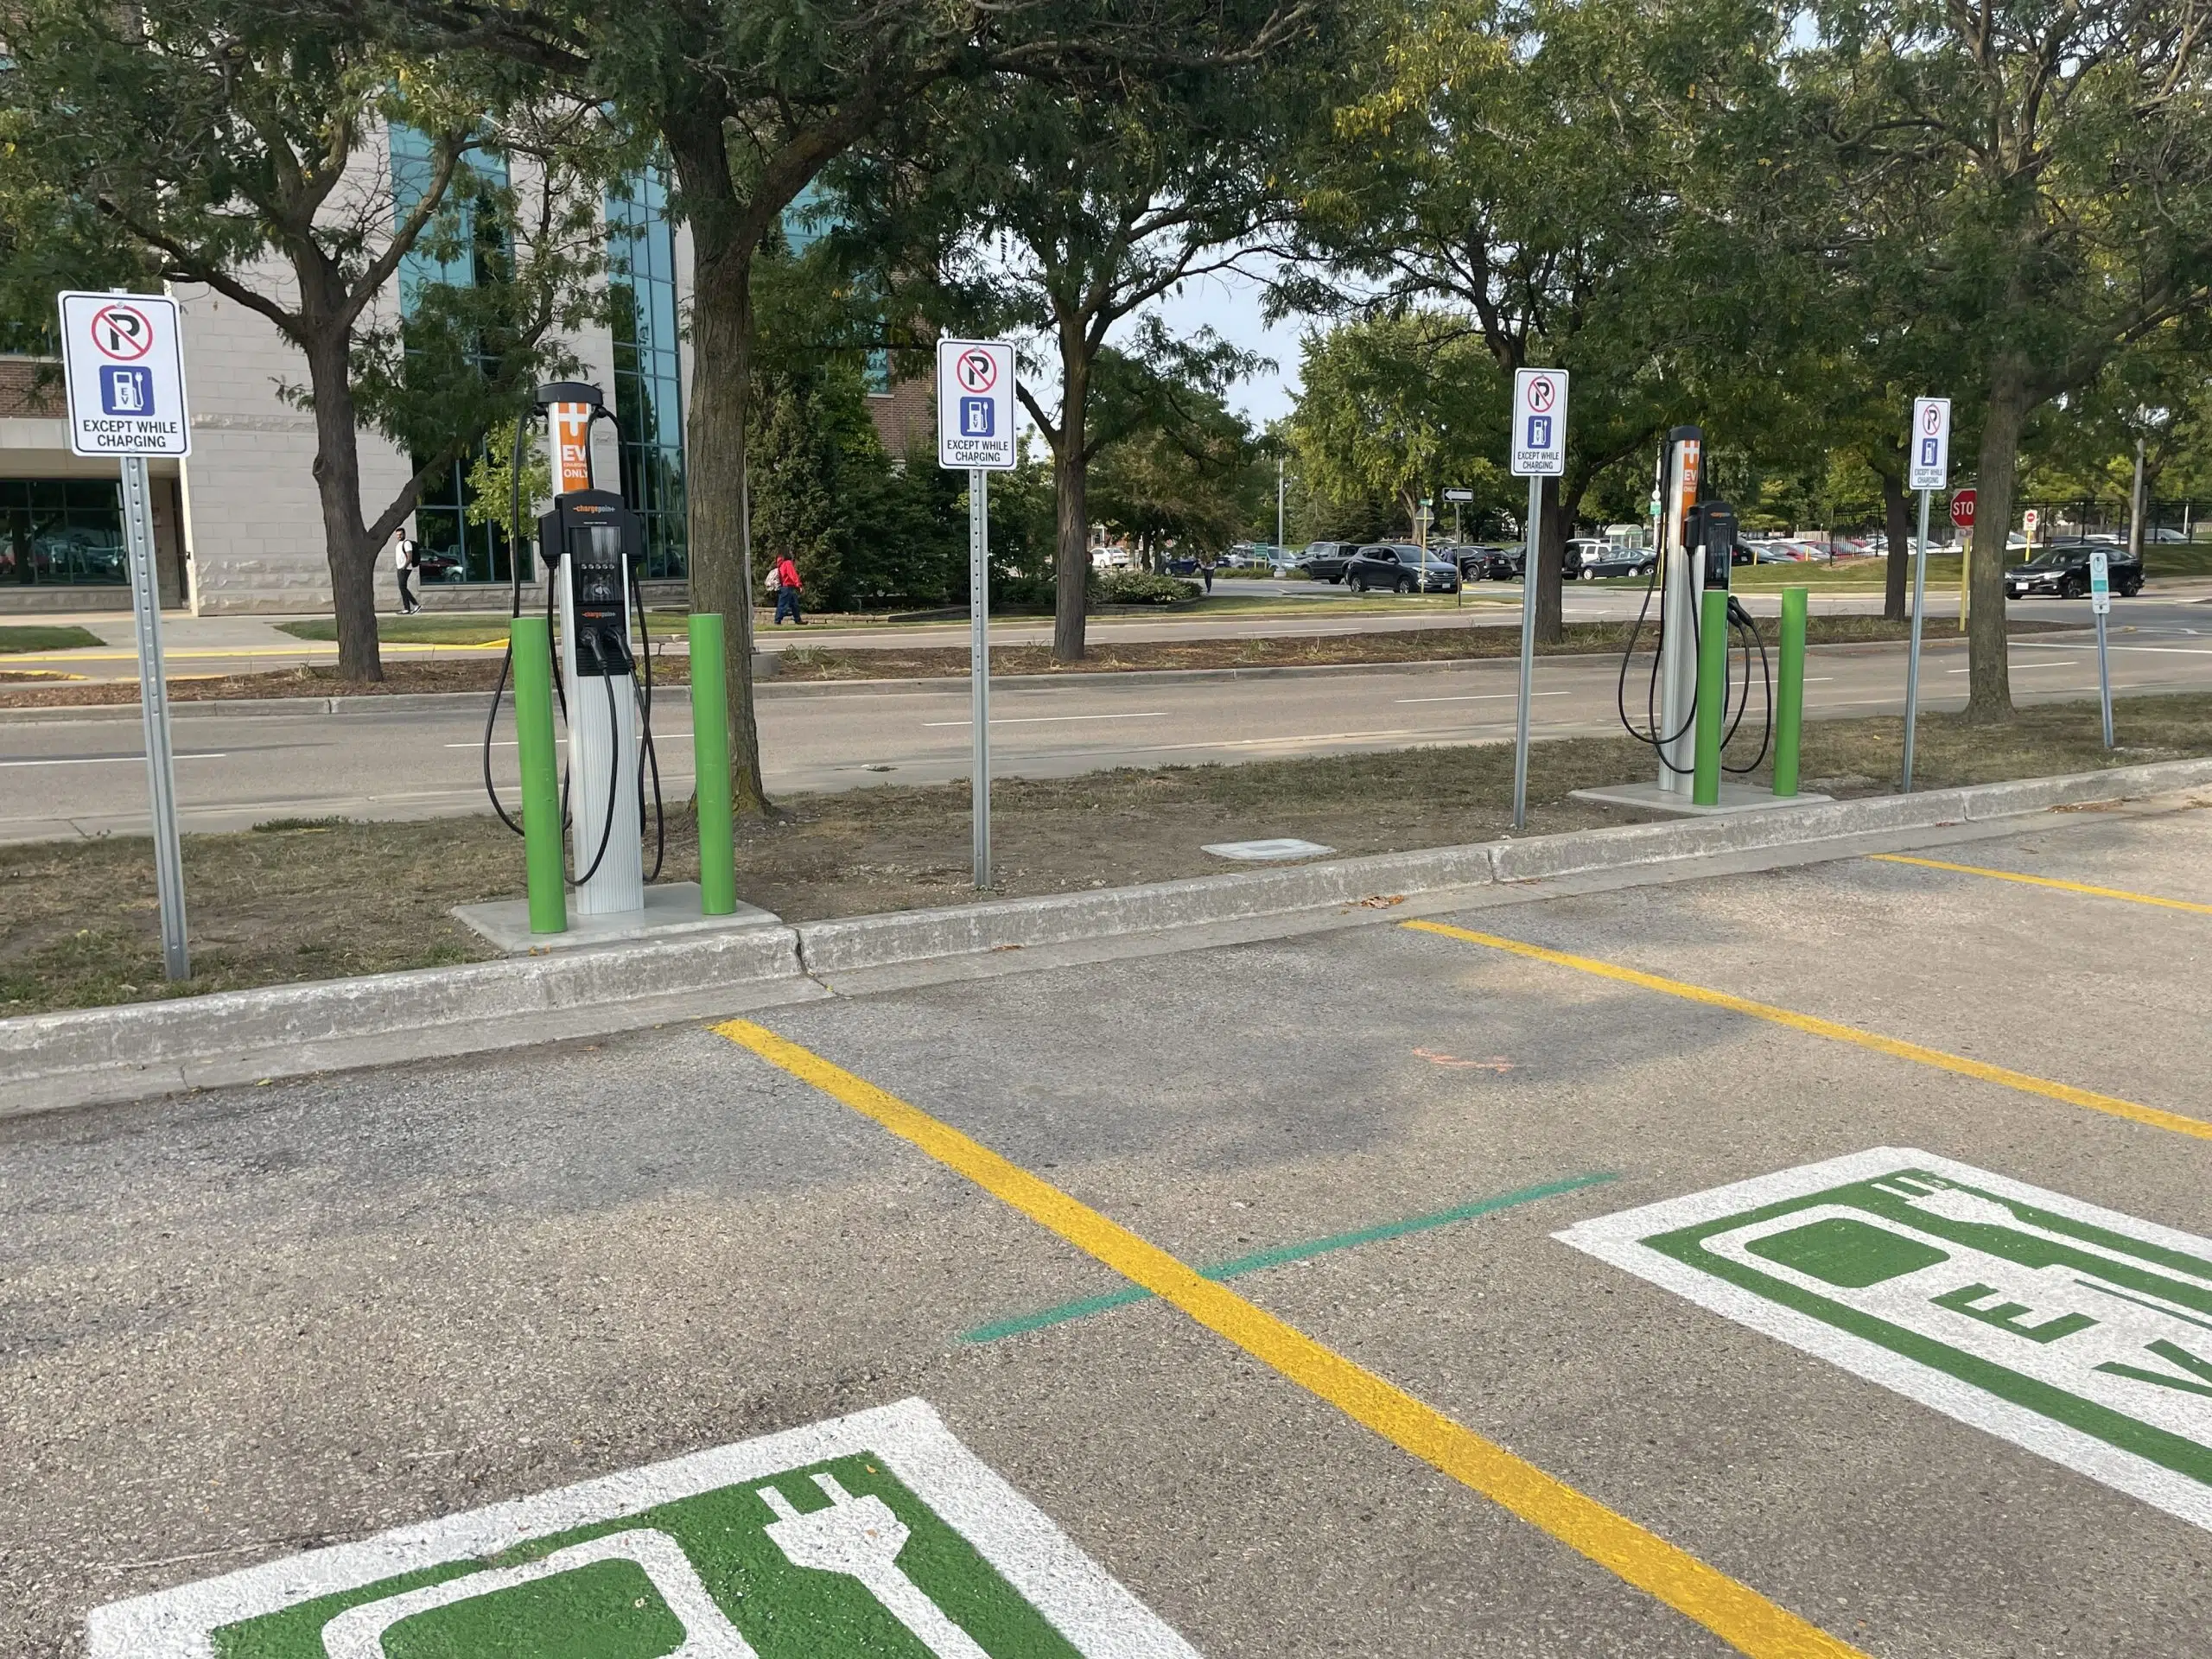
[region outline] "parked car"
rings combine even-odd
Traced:
[[[1166,556],[1163,563],[1166,574],[1178,576],[1191,576],[1198,573],[1200,561],[1196,556],[1178,554]]]
[[[1444,550],[1458,563],[1464,580],[1519,581],[1525,561],[1525,549],[1519,543],[1506,545],[1463,545]]]
[[[1336,583],[1344,580],[1346,566],[1359,550],[1359,543],[1338,541],[1318,541],[1309,543],[1303,554],[1304,567],[1313,578]]]
[[[1566,570],[1582,580],[1648,575],[1655,569],[1658,558],[1655,550],[1619,545],[1588,538],[1577,538],[1567,543]]]
[[[2024,565],[2008,568],[2004,573],[2007,597],[2018,598],[2040,594],[2073,599],[2086,596],[2090,591],[2089,562],[2092,551],[2103,551],[2107,555],[2110,590],[2123,597],[2133,597],[2142,588],[2144,572],[2140,556],[2101,542],[2080,539],[2054,543]]]
[[[1344,580],[1355,591],[1363,593],[1376,588],[1403,594],[1421,591],[1456,592],[1461,584],[1458,565],[1435,550],[1425,553],[1416,544],[1399,543],[1364,545],[1347,565]]]

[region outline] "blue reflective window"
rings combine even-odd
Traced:
[[[644,522],[648,578],[682,579],[687,573],[683,408],[674,238],[667,212],[667,179],[658,168],[649,168],[622,181],[607,198],[614,393],[623,494]]]
[[[497,524],[473,524],[466,515],[474,497],[467,474],[480,449],[427,480],[416,509],[415,534],[423,555],[453,562],[449,567],[433,563],[421,572],[421,582],[510,582],[513,573],[506,535]],[[412,315],[425,289],[434,283],[465,288],[496,279],[494,262],[506,251],[502,234],[487,226],[480,232],[471,195],[462,190],[401,263],[398,274],[403,316]],[[395,223],[406,218],[421,200],[435,173],[429,136],[405,125],[390,127]],[[472,150],[462,162],[485,185],[504,190],[510,178],[505,158]],[[523,577],[534,578],[528,549],[523,556]]]

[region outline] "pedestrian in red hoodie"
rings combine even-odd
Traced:
[[[776,598],[776,607],[772,625],[780,625],[787,614],[796,625],[804,626],[804,619],[800,613],[799,596],[802,590],[802,582],[794,561],[787,554],[779,558],[774,568],[774,588]]]

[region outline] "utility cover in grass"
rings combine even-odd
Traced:
[[[1243,861],[1273,861],[1298,860],[1331,855],[1336,849],[1298,838],[1284,837],[1205,845],[1203,850],[1216,856]]]

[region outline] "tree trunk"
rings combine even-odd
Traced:
[[[687,423],[687,533],[690,601],[694,611],[722,615],[727,641],[726,702],[732,742],[733,806],[738,812],[759,816],[769,808],[762,775],[753,681],[753,601],[747,552],[747,419],[753,325],[749,248],[722,250],[711,263],[702,248],[695,257],[697,271],[691,319],[695,358],[690,416]]]
[[[1992,374],[1977,470],[1977,500],[1971,565],[1971,613],[1969,620],[1969,699],[1967,712],[1969,721],[2009,722],[2013,712],[2009,692],[2009,667],[2003,568],[2013,507],[2018,443],[2029,403],[2018,364],[2001,359]]]
[[[726,702],[731,738],[733,806],[738,813],[760,817],[769,809],[762,776],[753,679],[753,601],[746,546],[747,416],[753,326],[750,264],[758,243],[739,232],[719,111],[710,110],[671,116],[663,130],[693,229],[694,270],[691,327],[695,359],[686,438],[687,559],[691,609],[724,617],[727,671]]]
[[[1542,480],[1537,549],[1539,566],[1534,575],[1524,570],[1524,581],[1535,580],[1535,639],[1541,644],[1559,644],[1564,641],[1563,588],[1567,530],[1578,506],[1583,486],[1578,484],[1571,499],[1563,500],[1560,478],[1548,477]]]
[[[1061,330],[1063,392],[1054,477],[1056,515],[1055,626],[1052,654],[1056,664],[1082,662],[1086,652],[1086,611],[1090,569],[1087,500],[1087,401],[1090,361],[1080,334]]]
[[[384,679],[376,616],[375,579],[382,549],[370,541],[362,517],[359,442],[350,381],[350,331],[325,325],[317,330],[312,314],[304,321],[315,333],[306,351],[317,442],[312,472],[316,482],[331,579],[340,677],[350,681],[377,682]]]
[[[1911,554],[1916,551],[1912,540],[1914,529],[1910,514],[1910,499],[1899,476],[1885,471],[1880,474],[1884,499],[1887,545],[1885,579],[1885,618],[1893,621],[1906,620],[1908,613],[1908,590]]]

